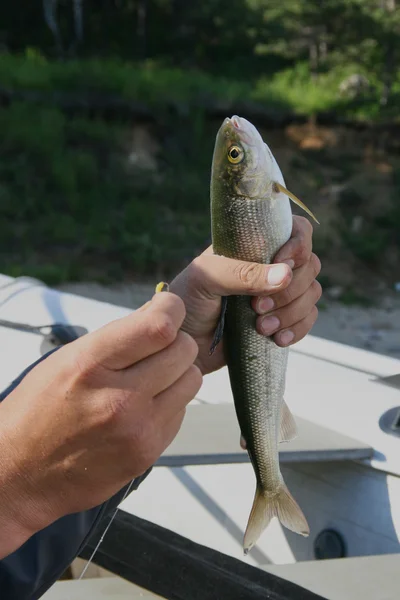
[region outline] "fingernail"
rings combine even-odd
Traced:
[[[266,317],[262,320],[261,325],[261,327],[263,334],[267,335],[271,335],[274,331],[276,331],[280,324],[280,322],[278,318],[274,316],[269,316],[271,317]]]
[[[264,297],[260,298],[257,304],[257,311],[261,314],[263,314],[270,311],[274,306],[274,301],[269,297]]]
[[[282,261],[280,261],[286,264],[292,269],[294,268],[295,264],[294,260],[290,259],[285,260]]]
[[[287,275],[287,270],[284,265],[273,266],[269,267],[267,275],[267,279],[268,283],[272,286],[276,286],[280,285]]]
[[[280,343],[284,346],[285,346],[291,343],[294,338],[294,334],[292,331],[288,330],[283,332],[282,332],[279,337]]]

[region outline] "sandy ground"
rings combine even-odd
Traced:
[[[400,294],[384,295],[377,307],[369,308],[364,308],[357,306],[345,306],[340,303],[323,297],[321,301],[324,308],[320,310],[318,319],[312,331],[313,335],[384,354],[400,358]],[[107,286],[94,283],[79,283],[62,285],[59,289],[80,295],[127,307],[136,308],[143,304],[153,295],[154,285],[139,283]]]

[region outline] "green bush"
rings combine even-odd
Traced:
[[[157,174],[127,167],[125,147],[130,128],[80,119],[67,120],[57,109],[38,108],[27,104],[14,104],[8,109],[0,110],[0,250],[3,271],[15,274],[22,264],[25,273],[37,274],[38,270],[52,283],[66,278],[87,276],[87,268],[96,277],[121,277],[126,270],[141,274],[150,273],[157,268],[168,274],[173,272],[209,242],[209,178],[212,144],[192,134],[193,148],[161,156],[160,170]]]

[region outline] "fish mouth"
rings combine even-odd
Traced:
[[[233,129],[240,130],[241,128],[240,117],[236,116],[238,115],[233,115],[231,118],[227,117],[225,121],[225,124],[232,127]]]
[[[232,117],[226,119],[225,123],[228,127],[228,131],[230,130],[234,137],[238,136],[238,139],[250,146],[254,145],[253,143],[251,131],[249,131],[246,125],[246,120],[241,118],[237,115],[233,115]]]
[[[241,129],[240,122],[240,117],[236,116],[238,115],[233,115],[230,119],[230,121],[235,129]]]

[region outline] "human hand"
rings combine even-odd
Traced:
[[[199,347],[199,353],[196,363],[204,375],[224,366],[223,340],[217,347],[214,353],[210,357],[209,352],[221,311],[221,296],[240,294],[252,296],[251,302],[256,315],[256,327],[259,333],[273,337],[276,344],[280,346],[292,345],[303,338],[311,329],[319,315],[316,304],[321,295],[321,286],[316,280],[321,268],[320,260],[312,251],[312,226],[304,217],[294,216],[291,237],[276,255],[272,265],[263,265],[230,259],[212,254],[211,247],[198,257],[170,283],[170,291],[178,295],[185,301],[186,315],[182,329],[191,335],[196,341]]]
[[[12,537],[17,547],[34,533],[66,514],[87,509],[100,504],[119,490],[133,478],[142,474],[155,462],[176,436],[183,419],[186,406],[199,390],[202,382],[201,372],[194,364],[198,351],[197,344],[188,334],[179,330],[185,317],[185,307],[181,299],[168,292],[154,295],[152,300],[135,312],[73,342],[51,355],[32,369],[13,392],[0,405],[0,526],[2,533],[0,544],[0,557],[12,551]]]

